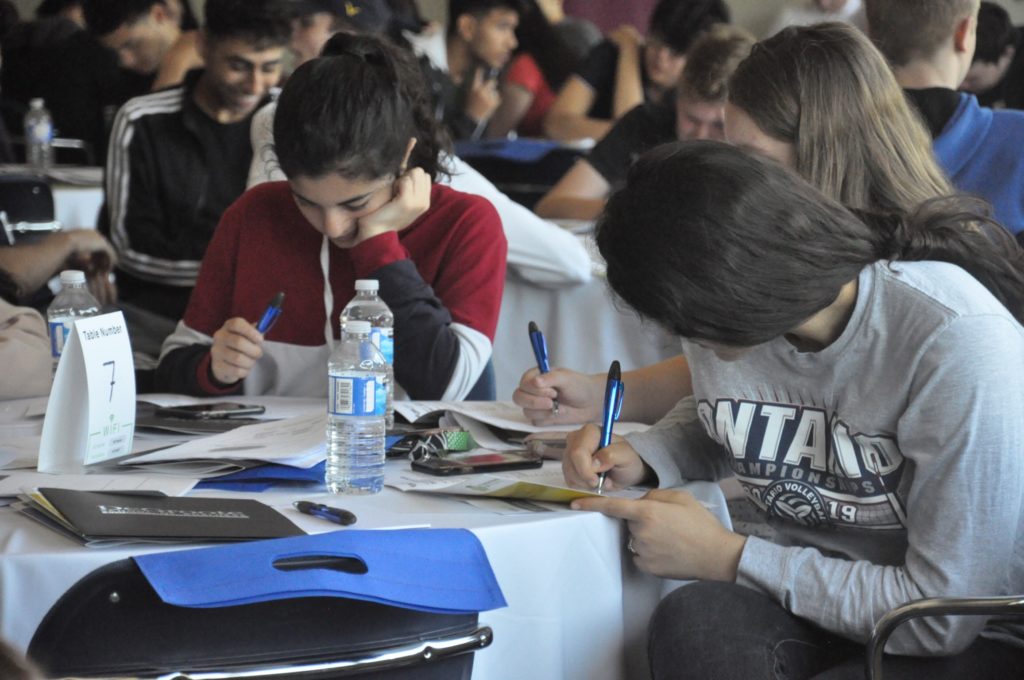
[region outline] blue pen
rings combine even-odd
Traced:
[[[618,361],[613,361],[608,372],[606,386],[602,424],[602,429],[599,450],[611,445],[614,422],[618,419],[621,409],[624,392],[624,385],[621,379],[621,369]],[[602,493],[607,472],[600,472],[596,490],[598,494]]]
[[[285,296],[285,292],[278,292],[269,305],[256,325],[257,331],[265,335],[272,327],[280,315],[282,310],[283,300]]]
[[[550,371],[546,342],[544,336],[535,322],[530,321],[528,325],[528,330],[531,344],[540,373],[544,374]],[[558,401],[557,398],[553,400],[553,414],[558,415]]]
[[[324,519],[345,526],[353,524],[357,521],[356,516],[350,511],[321,504],[308,501],[296,501],[292,504],[299,512]]]

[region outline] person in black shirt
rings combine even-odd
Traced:
[[[723,112],[727,94],[727,82],[733,71],[750,51],[755,39],[745,30],[721,23],[705,33],[691,48],[674,103],[645,103],[635,108],[615,124],[609,133],[596,145],[587,158],[580,160],[535,207],[536,214],[547,218],[594,219],[601,211],[610,192],[622,185],[633,161],[652,147],[675,140],[723,139]]]
[[[723,0],[660,0],[652,13],[648,37],[645,42],[631,26],[621,27],[612,32],[608,39],[597,45],[563,86],[544,120],[544,129],[549,137],[565,141],[587,138],[598,140],[608,133],[614,122],[636,106],[646,101],[659,102],[674,89],[685,65],[686,53],[696,38],[714,23],[727,23],[731,15]]]
[[[458,140],[479,138],[483,134],[486,124],[501,102],[497,79],[500,72],[510,60],[518,44],[515,33],[523,7],[521,0],[454,0],[450,3],[448,32],[446,46],[448,69],[447,76],[439,79],[432,76],[436,110],[443,119],[453,139]]]
[[[1013,25],[1006,10],[995,3],[983,1],[979,9],[976,48],[972,64],[960,88],[963,91],[974,93],[981,105],[996,108],[1024,109],[1024,52],[1021,48],[1021,29]]]
[[[249,134],[252,115],[279,80],[283,53],[291,33],[291,10],[283,0],[207,0],[201,42],[205,69],[188,72],[184,85],[133,99],[119,111],[112,132],[106,172],[107,228],[119,258],[118,281],[122,300],[166,319],[168,333],[182,316],[206,248],[223,211],[244,191],[252,153]]]

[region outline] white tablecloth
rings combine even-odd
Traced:
[[[54,199],[55,217],[67,229],[96,228],[98,215],[103,202],[104,196],[102,188],[98,186],[81,186],[66,184],[54,184],[52,188]]]
[[[290,507],[295,498],[324,499],[357,513],[359,529],[406,526],[461,527],[470,529],[481,539],[509,607],[481,614],[480,620],[494,629],[494,644],[476,654],[473,677],[489,680],[561,680],[568,677],[595,680],[646,677],[644,652],[648,617],[671,583],[640,573],[624,553],[624,529],[621,523],[597,514],[564,510],[542,513],[503,515],[455,499],[388,490],[375,497],[337,498],[324,494],[271,492],[250,495],[279,509],[307,532],[321,532],[338,528],[325,521],[299,514]],[[6,508],[0,510],[0,635],[24,652],[38,623],[58,597],[78,579],[103,564],[148,550],[148,548],[86,549]],[[687,486],[698,498],[714,504],[717,514],[727,523],[725,504],[718,485],[701,482]],[[403,460],[388,465],[406,465]]]
[[[529,321],[536,322],[546,338],[551,366],[569,368],[587,373],[605,373],[613,360],[619,360],[624,371],[638,368],[680,354],[679,341],[653,324],[642,321],[622,302],[614,298],[603,277],[597,276],[587,283],[553,290],[536,286],[510,274],[507,278],[494,345],[494,360],[498,400],[509,400],[523,372],[536,365],[527,330]]]

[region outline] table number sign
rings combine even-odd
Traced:
[[[75,320],[73,330],[64,347],[51,390],[44,421],[38,466],[39,472],[58,473],[81,473],[86,466],[126,455],[131,452],[135,420],[135,382],[133,358],[125,320],[121,312]]]

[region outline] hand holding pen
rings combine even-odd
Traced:
[[[544,336],[535,322],[530,321],[528,327],[528,331],[532,349],[537,362],[539,372],[545,374],[549,372],[550,368],[546,342]],[[557,416],[559,413],[559,403],[557,397],[553,399],[552,415]]]
[[[624,385],[621,378],[621,369],[618,361],[612,361],[607,378],[599,450],[611,445],[614,423],[618,418],[621,411],[624,391]],[[596,490],[598,494],[602,494],[607,472],[603,471],[599,475]]]
[[[256,325],[256,329],[260,334],[265,335],[271,328],[280,316],[282,309],[285,292],[278,292],[272,300]]]
[[[213,335],[213,340],[210,350],[210,363],[209,372],[214,380],[221,385],[232,385],[246,378],[257,361],[262,357],[264,336],[280,316],[285,293],[279,291],[271,301],[269,305],[255,325],[242,317],[234,317],[225,322]]]

